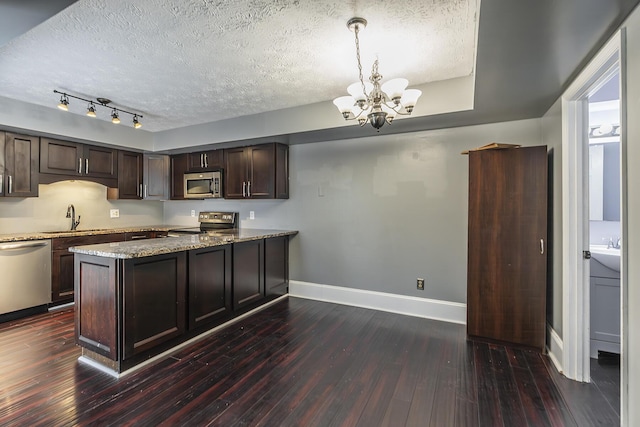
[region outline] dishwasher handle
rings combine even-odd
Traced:
[[[0,251],[9,250],[15,250],[27,248],[31,248],[47,246],[48,242],[46,241],[37,241],[33,242],[22,242],[8,243],[0,244]]]

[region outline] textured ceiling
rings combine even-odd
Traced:
[[[52,91],[56,89],[86,98],[109,97],[117,107],[143,114],[144,130],[159,131],[330,100],[346,93],[346,86],[358,79],[353,35],[346,27],[346,21],[353,16],[363,16],[370,23],[360,35],[365,79],[376,56],[380,59],[380,71],[386,79],[404,77],[413,85],[474,74],[479,0],[332,1],[328,0],[243,0],[229,1],[193,0],[80,0],[38,26],[0,47],[0,96],[55,108],[59,98]],[[87,105],[72,98],[69,111],[84,115]],[[107,110],[99,109],[99,117],[109,119]]]

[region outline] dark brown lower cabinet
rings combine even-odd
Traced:
[[[123,313],[123,349],[122,360],[127,359],[156,346],[164,342],[181,335],[185,332],[186,300],[186,252],[178,252],[163,255],[125,260],[123,267],[122,309]]]
[[[265,257],[265,291],[267,296],[274,295],[283,295],[288,293],[288,285],[289,281],[288,274],[288,255],[289,237],[286,236],[265,239],[264,245]]]
[[[233,305],[234,310],[247,306],[262,299],[265,295],[264,266],[264,240],[258,240],[235,243],[233,246]]]
[[[231,244],[222,246],[218,246],[188,251],[188,258],[189,271],[188,276],[188,305],[189,329],[191,330],[201,326],[210,324],[221,318],[230,314],[233,308],[231,295],[232,277],[231,263],[232,253]]]
[[[546,288],[547,282],[546,264],[547,260],[547,169],[548,159],[546,146],[511,149],[472,151],[469,155],[469,175],[467,331],[469,335],[524,345],[543,350],[545,345]]]
[[[125,240],[125,235],[121,233],[86,236],[65,237],[52,239],[52,266],[51,299],[53,305],[58,305],[74,301],[74,254],[68,251],[68,247],[93,244],[117,242]]]

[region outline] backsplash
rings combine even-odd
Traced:
[[[39,185],[39,197],[18,199],[4,198],[0,202],[0,234],[24,232],[57,231],[70,229],[70,219],[66,218],[67,206],[73,204],[77,215],[81,216],[78,230],[98,228],[157,225],[163,223],[163,206],[161,201],[115,200],[107,200],[105,185],[80,180],[78,181],[66,181],[43,185]],[[119,218],[110,218],[110,209],[119,209]]]

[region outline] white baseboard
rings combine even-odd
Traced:
[[[326,285],[290,280],[289,285],[289,296],[297,297],[378,310],[460,324],[466,324],[466,304],[431,299],[400,295],[374,291],[356,289],[330,285]]]
[[[562,373],[563,369],[561,361],[563,360],[563,343],[562,339],[552,327],[551,325],[547,323],[547,332],[549,339],[549,343],[547,349],[548,355],[552,362],[560,373]]]

